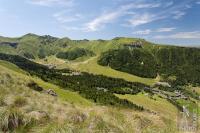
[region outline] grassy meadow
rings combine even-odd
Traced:
[[[146,111],[141,112],[133,110],[106,106],[99,106],[83,98],[77,93],[69,91],[62,90],[60,87],[47,83],[36,77],[31,77],[15,66],[9,67],[5,66],[10,64],[6,62],[1,62],[0,69],[0,82],[1,80],[0,89],[0,128],[11,131],[15,129],[15,131],[20,133],[27,132],[47,133],[62,132],[97,132],[95,133],[108,132],[126,133],[135,132],[176,132],[176,128],[174,126],[174,120],[168,118],[164,115],[158,113],[156,114]],[[32,90],[26,85],[30,82],[34,80],[37,84],[46,89],[50,88],[55,90],[59,97],[54,97],[49,95]],[[17,122],[8,127],[7,123],[11,119]],[[144,102],[149,102],[149,100],[144,100]],[[142,101],[137,103],[142,105]],[[162,100],[161,103],[165,103]]]

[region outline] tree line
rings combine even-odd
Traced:
[[[69,73],[72,71],[68,69],[59,70],[55,69],[50,69],[44,65],[38,64],[20,56],[16,55],[12,55],[2,54],[0,52],[0,59],[3,60],[8,61],[16,65],[20,68],[28,72],[32,75],[38,76],[39,77],[45,81],[58,85],[65,89],[71,89],[71,90],[79,92],[82,96],[95,102],[100,104],[118,106],[132,108],[139,110],[143,110],[143,107],[139,106],[128,101],[129,100],[120,99],[114,95],[114,93],[121,94],[136,94],[142,91],[146,86],[142,84],[138,83],[128,82],[122,79],[118,79],[106,77],[107,76],[88,74],[90,73],[81,73],[81,75],[65,75],[62,73]],[[101,87],[106,89],[108,91],[98,90],[97,87]],[[121,89],[124,87],[131,88],[129,89]]]
[[[115,50],[111,50],[106,52],[102,54],[98,61],[98,64],[105,66],[109,66],[114,69],[117,70],[133,74],[141,77],[150,78],[154,78],[158,75],[157,74],[161,75],[164,79],[165,81],[169,82],[174,86],[187,84],[200,85],[200,49],[196,48],[171,47],[164,46],[162,47],[155,47],[152,51],[144,49],[145,48],[137,48],[129,49],[127,48]],[[168,77],[171,77],[174,76],[176,80],[172,80]]]

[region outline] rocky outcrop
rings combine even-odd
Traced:
[[[27,115],[34,119],[40,121],[46,119],[50,118],[49,117],[49,115],[44,111],[33,111],[31,112]]]
[[[171,85],[169,83],[165,82],[157,82],[153,85],[156,86],[160,86],[167,87],[171,87]]]
[[[57,97],[57,94],[54,90],[50,89],[49,89],[45,92],[48,94],[52,96]]]
[[[14,48],[17,48],[18,44],[19,43],[13,42],[0,42],[0,45],[10,46]]]

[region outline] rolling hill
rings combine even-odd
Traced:
[[[182,112],[184,112],[183,107],[190,113],[200,114],[197,110],[199,109],[200,63],[200,49],[196,48],[161,45],[154,44],[143,39],[118,37],[111,40],[72,40],[68,38],[61,38],[53,37],[48,35],[40,36],[33,34],[27,34],[21,37],[17,38],[0,37],[0,83],[0,130],[4,131],[31,132],[128,132],[178,132],[177,124],[181,121],[177,117],[181,119]]]
[[[153,131],[160,131],[167,132],[171,131],[176,132],[175,120],[167,118],[164,112],[159,112],[162,114],[154,114],[148,111],[144,111],[140,112],[130,109],[119,108],[113,107],[96,105],[96,104],[82,97],[78,94],[69,90],[65,90],[60,87],[44,81],[39,78],[30,75],[15,65],[5,61],[1,61],[0,66],[0,82],[1,80],[0,88],[1,86],[0,93],[0,126],[1,130],[5,131],[28,132],[42,132],[75,132],[79,131],[84,132],[122,132]],[[32,82],[35,82],[41,87],[45,89],[53,89],[57,93],[58,97],[54,97],[43,92],[34,91],[29,87],[27,85]],[[172,110],[177,111],[176,107],[172,105],[166,106],[165,107],[166,110]],[[164,103],[171,104],[166,102],[168,101],[162,101],[161,99],[160,104]],[[157,107],[152,106],[151,109],[155,107],[155,112]],[[13,120],[16,123],[12,123]],[[174,116],[176,113],[174,111]]]

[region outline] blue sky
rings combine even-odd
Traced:
[[[200,0],[0,0],[0,36],[18,37],[28,33],[33,33],[41,35],[46,34],[59,37],[68,37],[74,39],[109,39],[120,36],[127,37],[140,37],[158,43],[192,45],[200,45]]]

